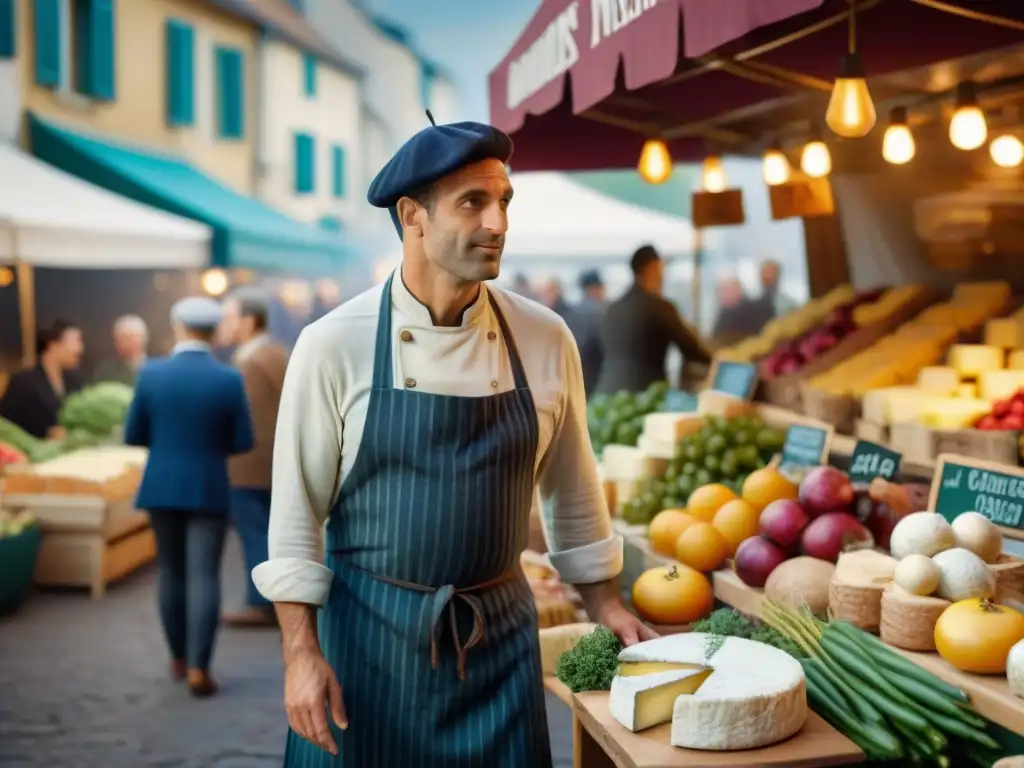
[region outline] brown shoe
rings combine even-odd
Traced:
[[[173,680],[177,680],[179,681],[185,679],[187,674],[187,666],[185,660],[175,660],[177,659],[171,661],[171,676]]]
[[[276,614],[271,606],[265,607],[250,607],[240,611],[223,616],[222,621],[225,625],[235,628],[277,627]]]
[[[188,669],[187,676],[190,693],[197,698],[207,698],[212,696],[217,693],[218,686],[208,672],[204,670],[194,669]]]

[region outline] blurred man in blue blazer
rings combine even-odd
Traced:
[[[159,611],[172,658],[172,674],[179,679],[187,677],[192,695],[206,698],[217,691],[209,670],[220,612],[220,566],[230,507],[230,490],[227,457],[252,450],[254,442],[249,409],[240,373],[212,357],[210,345],[222,316],[219,304],[208,298],[187,298],[175,303],[170,316],[176,342],[172,356],[151,362],[141,370],[125,426],[125,443],[150,449],[135,506],[149,512],[157,542],[159,579]]]

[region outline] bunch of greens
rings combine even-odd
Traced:
[[[572,648],[560,657],[556,672],[557,678],[575,693],[598,690],[609,690],[618,666],[618,656],[622,648],[619,638],[605,626],[598,626],[590,634],[580,638]]]
[[[695,632],[705,633],[715,636],[743,638],[763,643],[783,651],[799,659],[806,655],[795,642],[771,627],[754,622],[743,614],[731,608],[722,608],[715,611],[709,616],[694,623],[690,629]]]
[[[65,400],[60,413],[59,420],[62,427],[69,432],[74,431],[87,433],[97,436],[107,436],[124,423],[133,395],[132,388],[118,382],[102,382],[83,389],[68,396]]]

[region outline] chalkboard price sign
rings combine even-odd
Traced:
[[[951,521],[964,512],[973,511],[981,514],[1002,528],[1005,535],[1024,540],[1024,469],[974,459],[952,454],[941,454],[938,459],[929,502],[929,508]]]
[[[663,412],[680,413],[688,413],[697,411],[698,401],[696,396],[684,390],[678,389],[670,389],[666,394],[659,410]]]
[[[851,457],[850,480],[855,483],[870,483],[874,478],[879,477],[891,481],[898,473],[902,457],[901,454],[886,447],[868,441],[858,440]]]
[[[748,399],[753,396],[757,383],[757,367],[752,364],[729,361],[716,361],[712,374],[711,389],[743,399]]]
[[[781,456],[781,467],[789,468],[811,467],[821,465],[828,456],[833,430],[830,425],[813,426],[806,424],[795,424],[788,428]]]

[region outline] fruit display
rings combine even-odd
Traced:
[[[799,646],[806,657],[799,660],[806,677],[807,698],[813,710],[857,744],[871,760],[899,760],[899,765],[925,763],[948,766],[991,765],[1004,753],[1000,744],[987,733],[989,723],[972,708],[966,694],[899,655],[880,640],[844,621],[822,621],[805,609],[793,608],[767,599],[763,611],[763,621]],[[998,644],[1005,644],[1013,632],[1002,629]],[[983,630],[976,625],[971,635],[979,643]],[[1018,616],[1024,633],[1024,616]]]
[[[31,527],[37,525],[37,519],[34,513],[30,510],[25,509],[16,511],[13,511],[0,508],[0,539],[18,536]]]
[[[0,441],[27,458],[31,463],[45,461],[60,455],[63,449],[59,441],[42,440],[30,434],[12,422],[0,417]]]
[[[745,416],[729,419],[706,415],[702,420],[702,426],[684,437],[675,445],[674,455],[662,477],[652,480],[645,491],[622,505],[621,516],[630,524],[647,524],[661,510],[686,508],[689,514],[707,523],[711,522],[715,512],[728,501],[738,498],[750,473],[764,467],[781,449],[786,436],[783,431],[767,427],[756,416]],[[691,498],[697,489],[712,484],[720,486]]]
[[[661,407],[669,388],[667,382],[656,382],[642,393],[622,391],[613,395],[595,394],[588,403],[588,427],[594,452],[600,456],[605,446],[612,444],[635,446],[644,428],[644,418]]]
[[[769,354],[781,343],[787,342],[812,330],[826,320],[834,310],[853,301],[856,297],[856,292],[851,285],[842,285],[834,289],[824,296],[810,301],[784,316],[768,321],[758,335],[748,338],[733,346],[721,349],[715,354],[719,359],[738,362],[752,362]]]
[[[7,465],[23,463],[28,461],[27,456],[20,450],[4,442],[0,442],[0,472]]]
[[[642,619],[658,625],[681,625],[690,623],[709,614],[714,606],[714,595],[712,585],[706,576],[697,570],[682,564],[674,564],[667,566],[648,569],[634,582],[632,593],[633,606]]]
[[[939,654],[953,666],[963,671],[981,674],[1006,674],[1010,652],[1016,644],[1024,640],[1024,615],[1013,608],[997,604],[986,598],[967,598],[951,604],[940,616],[935,626],[935,643]]]
[[[886,291],[876,290],[859,293],[849,301],[836,307],[819,325],[792,339],[779,345],[760,361],[758,368],[760,377],[765,380],[769,380],[798,372],[806,365],[827,353],[860,328],[883,320],[890,314],[900,309],[906,302],[917,298],[920,288],[916,286],[907,286]]]
[[[922,399],[922,391],[915,385],[923,369],[937,366],[960,335],[971,331],[1003,312],[1010,298],[1010,287],[1006,282],[963,284],[957,287],[949,301],[931,306],[870,347],[811,379],[811,387],[831,394],[865,398],[863,409],[864,420],[883,425],[913,420]],[[957,381],[974,377],[992,363],[991,352],[950,352],[950,364],[958,373]],[[969,410],[962,404],[948,404],[951,400],[972,401],[980,396],[976,390],[954,386],[949,392],[927,392],[946,400],[929,406],[938,415],[947,410],[955,414]],[[889,390],[869,403],[866,395],[873,390]],[[1005,352],[998,356],[1005,360]]]
[[[998,400],[992,404],[991,410],[974,422],[973,428],[983,430],[1024,430],[1024,386],[1015,391],[1011,397]],[[1024,374],[1024,370],[1011,372]]]

